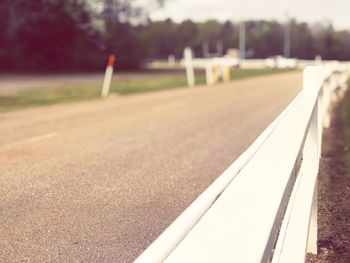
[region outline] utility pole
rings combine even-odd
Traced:
[[[203,42],[202,47],[203,56],[204,58],[208,58],[209,56],[209,46],[208,42]]]
[[[222,42],[221,40],[217,42],[216,48],[217,52],[216,50],[217,55],[222,56],[223,54],[223,40]]]
[[[245,22],[243,19],[240,23],[239,28],[239,49],[240,57],[241,59],[245,59],[246,41],[246,31]]]
[[[291,23],[288,13],[287,15],[287,19],[285,27],[284,44],[284,57],[289,58],[290,58],[291,54]]]
[[[245,12],[245,0],[241,0],[240,2],[241,8],[240,12],[242,16],[241,17],[241,21],[239,25],[239,53],[240,59],[245,59],[246,47],[246,31]]]

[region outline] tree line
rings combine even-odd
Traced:
[[[204,49],[213,53],[222,53],[231,48],[237,48],[239,40],[239,24],[231,21],[223,23],[214,20],[198,23],[188,20],[180,23],[176,23],[169,19],[164,21],[152,21],[147,18],[147,12],[144,8],[136,6],[133,1],[126,0],[0,0],[0,70],[5,71],[19,70],[24,71],[60,71],[83,70],[99,70],[104,68],[108,54],[114,53],[117,57],[118,67],[124,69],[133,69],[141,67],[145,63],[154,59],[164,59],[171,55],[180,58],[186,45],[192,48],[196,56],[201,57]],[[290,24],[291,36],[291,57],[306,59],[314,59],[317,54],[325,59],[350,60],[350,50],[347,45],[350,41],[350,32],[345,30],[336,30],[330,25],[318,24],[310,25],[292,20]],[[270,56],[283,54],[285,24],[274,21],[246,21],[246,44],[247,56],[251,58],[265,58]],[[163,4],[163,0],[158,0],[159,4]]]

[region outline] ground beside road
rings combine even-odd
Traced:
[[[325,131],[319,179],[319,205],[318,218],[319,224],[318,229],[318,255],[309,255],[308,262],[313,263],[350,263],[350,165],[350,93],[348,92],[344,99],[336,108],[333,115],[331,128]]]
[[[43,75],[0,75],[0,111],[8,111],[21,109],[36,106],[47,105],[93,99],[101,98],[101,87],[104,75],[95,73],[87,74],[73,74]],[[110,93],[121,95],[162,90],[176,88],[184,88],[187,84],[185,72],[183,69],[147,70],[136,72],[118,72],[114,74],[111,86]],[[235,70],[231,73],[234,80],[264,75],[286,72],[286,70],[268,69],[253,69]],[[205,76],[203,70],[196,70],[196,84],[201,85],[205,83]]]
[[[262,131],[288,104],[301,88],[302,73],[291,72],[243,80],[213,87],[170,90],[162,92],[112,98],[104,101],[100,100],[35,108],[28,110],[0,114],[0,262],[131,262],[219,175],[247,148]]]

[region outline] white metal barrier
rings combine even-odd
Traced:
[[[135,262],[139,263],[168,262],[238,262],[243,263],[267,262],[280,263],[292,262],[304,262],[306,252],[317,253],[317,179],[323,126],[328,126],[330,119],[330,108],[333,100],[343,95],[347,87],[349,65],[340,63],[329,63],[322,66],[311,66],[304,70],[304,86],[302,91],[286,109],[226,171],[183,212]]]
[[[279,56],[263,59],[244,59],[225,57],[203,58],[194,58],[192,51],[188,46],[184,51],[184,58],[182,59],[180,64],[186,68],[186,72],[188,85],[191,87],[195,85],[194,68],[205,69],[206,77],[206,85],[212,85],[221,80],[227,83],[230,79],[230,72],[232,68],[237,67],[244,69],[264,69],[268,68],[281,69],[304,69],[309,66],[316,66],[322,63],[320,58],[318,55],[315,60],[301,60],[293,58],[287,58]],[[337,63],[337,61],[328,61],[327,64]]]

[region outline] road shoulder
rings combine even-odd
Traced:
[[[343,101],[337,105],[333,114],[333,122],[331,127],[325,130],[324,140],[319,179],[319,208],[318,215],[319,219],[318,248],[318,255],[308,255],[308,262],[311,263],[346,263],[350,262],[350,171],[350,93],[348,92]]]

